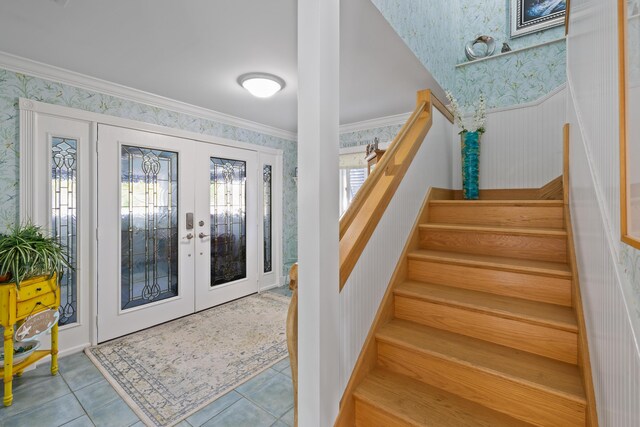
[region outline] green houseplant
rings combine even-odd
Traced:
[[[60,274],[64,267],[72,268],[58,241],[44,234],[40,227],[29,223],[21,225],[17,225],[10,229],[8,234],[0,235],[0,273],[4,282],[13,281],[19,289],[23,280],[38,276],[47,275],[49,279],[56,273]]]

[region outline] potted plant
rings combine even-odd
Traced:
[[[464,199],[475,200],[479,198],[479,169],[480,137],[485,132],[486,112],[486,103],[483,95],[481,94],[478,101],[474,106],[474,111],[471,123],[467,123],[457,101],[449,91],[445,94],[450,103],[449,107],[452,112],[456,124],[460,127],[461,143],[462,176],[463,182],[463,193]]]
[[[64,267],[73,268],[63,252],[59,242],[55,239],[44,234],[40,227],[29,223],[15,226],[8,233],[0,236],[0,275],[3,282],[13,282],[19,289],[22,281],[37,276],[47,276],[47,281],[55,274],[60,274]]]

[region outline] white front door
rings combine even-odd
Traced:
[[[99,124],[98,131],[98,341],[101,342],[192,313],[194,309],[194,260],[193,229],[189,230],[188,215],[193,215],[195,174],[192,164],[196,142],[164,135]]]
[[[258,152],[147,132],[105,125],[98,125],[98,342],[105,341],[245,296],[258,291],[258,237],[260,220],[258,190]]]
[[[258,238],[257,152],[210,144],[198,144],[196,160],[196,227],[195,231],[196,269],[195,284],[196,288],[195,309],[198,311],[242,297],[258,291],[258,248],[256,243]]]

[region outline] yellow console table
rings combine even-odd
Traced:
[[[4,328],[4,367],[0,369],[4,382],[4,406],[10,406],[13,400],[12,387],[13,374],[20,376],[25,368],[46,356],[51,354],[51,375],[56,375],[58,371],[57,361],[58,347],[58,327],[57,323],[51,328],[51,350],[36,351],[24,360],[14,366],[13,364],[14,326],[31,315],[49,309],[58,309],[60,304],[60,295],[56,275],[48,280],[45,275],[23,281],[19,290],[14,283],[0,284],[0,323]]]

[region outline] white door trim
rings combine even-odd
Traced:
[[[84,178],[89,184],[92,194],[97,194],[97,173],[98,165],[96,153],[98,124],[102,124],[155,133],[207,143],[244,149],[278,156],[279,179],[282,180],[283,150],[243,142],[215,136],[158,125],[46,103],[25,98],[19,98],[20,169],[19,215],[21,220],[29,218],[41,217],[48,206],[41,207],[39,201],[43,190],[37,178],[42,172],[38,165],[39,161],[36,157],[38,140],[37,133],[38,117],[44,115],[88,122],[91,130],[89,141],[91,168],[83,168],[86,174]],[[89,216],[90,236],[85,240],[88,244],[88,259],[91,281],[89,292],[91,301],[88,307],[84,309],[88,311],[90,329],[84,345],[61,350],[61,354],[80,351],[83,346],[97,344],[97,229],[97,197],[93,196],[90,202],[90,212],[84,214]],[[273,267],[280,275],[282,270],[282,230],[283,210],[281,202],[278,213],[274,215],[274,225],[280,233],[275,238],[279,245],[277,264]],[[61,340],[65,329],[61,328]]]
[[[51,202],[52,198],[51,181],[51,144],[53,136],[77,140],[76,155],[76,173],[80,176],[88,176],[95,152],[93,146],[94,135],[92,125],[88,122],[21,111],[21,123],[27,130],[20,138],[25,151],[21,152],[21,162],[28,162],[30,167],[20,171],[21,177],[20,185],[35,189],[29,197],[21,197],[20,221],[24,222],[29,221],[46,229],[51,228]],[[93,189],[90,179],[84,179],[78,182],[75,193],[77,214],[76,243],[77,280],[76,299],[76,322],[60,327],[60,348],[65,349],[81,348],[91,343],[92,323],[91,314],[92,288],[82,286],[83,283],[91,283],[93,277],[92,258],[93,242],[89,239],[79,239],[80,235],[90,234],[95,227],[92,216],[91,197]]]

